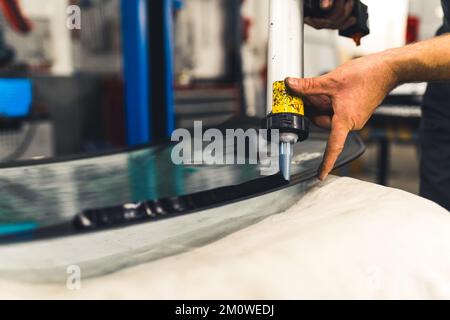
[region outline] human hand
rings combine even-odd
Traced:
[[[356,18],[351,16],[353,8],[354,2],[353,0],[321,0],[320,7],[324,10],[330,10],[335,2],[335,8],[326,16],[322,18],[317,18],[305,17],[305,23],[311,26],[316,29],[322,29],[345,30],[352,26],[357,22]]]
[[[328,74],[315,78],[303,79],[287,78],[286,83],[291,93],[304,97],[306,116],[319,127],[331,130],[323,161],[319,171],[319,179],[324,180],[333,169],[336,161],[343,149],[348,135],[350,131],[362,129],[375,110],[381,103],[389,92],[398,85],[398,77],[390,64],[389,57],[384,53],[379,53],[354,60],[345,64]]]

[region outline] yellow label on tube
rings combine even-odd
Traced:
[[[276,114],[279,113],[292,113],[304,116],[304,104],[302,99],[298,97],[289,94],[284,81],[278,81],[273,83],[273,100],[272,113]]]

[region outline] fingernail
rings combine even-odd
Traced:
[[[318,169],[317,174],[317,178],[321,181],[323,181],[322,175],[323,177],[323,171],[322,169],[323,165],[321,164]]]
[[[296,87],[298,84],[298,79],[289,77],[286,80],[286,82],[289,88],[290,87]]]
[[[332,5],[332,0],[322,0],[321,3],[321,8],[324,9],[329,9]]]
[[[323,181],[323,173],[321,167],[318,172],[317,178],[322,181]]]

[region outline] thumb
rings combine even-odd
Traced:
[[[320,95],[324,94],[326,95],[330,92],[327,92],[325,83],[325,79],[322,75],[322,77],[312,78],[306,78],[302,79],[289,77],[285,80],[287,86],[292,93],[300,95]]]

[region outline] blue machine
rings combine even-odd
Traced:
[[[122,0],[121,5],[124,60],[124,71],[126,106],[127,141],[130,146],[143,144],[170,136],[174,128],[174,101],[173,78],[173,42],[172,17],[174,6],[179,7],[183,4],[180,0]]]
[[[30,79],[8,78],[0,79],[0,117],[11,118],[16,118],[23,117],[27,116],[30,112],[32,101],[32,84]]]

